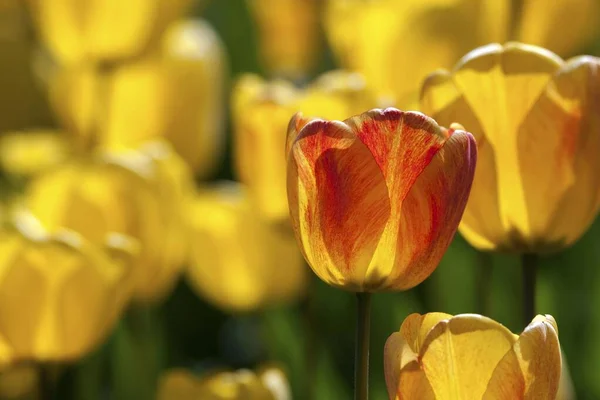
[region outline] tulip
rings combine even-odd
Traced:
[[[52,234],[46,233],[32,217],[19,215],[15,228],[0,233],[0,327],[0,334],[6,340],[15,360],[32,359],[41,362],[69,361],[77,359],[88,353],[101,343],[114,325],[128,300],[130,293],[127,289],[130,271],[126,266],[134,249],[132,241],[121,235],[108,235],[103,247],[97,247],[72,231],[60,230]]]
[[[211,400],[291,400],[291,394],[288,382],[283,372],[279,368],[269,367],[261,369],[256,373],[249,370],[240,370],[233,372],[219,372],[200,378],[195,377],[191,372],[183,369],[173,369],[164,374],[160,379],[157,400],[192,400],[196,399]]]
[[[254,75],[245,75],[239,80],[234,89],[232,99],[232,107],[234,123],[234,145],[237,175],[241,182],[247,185],[250,197],[260,212],[266,219],[276,222],[287,221],[289,213],[287,206],[285,160],[282,150],[285,146],[285,134],[290,117],[298,111],[314,116],[335,119],[341,119],[379,105],[376,96],[367,90],[364,80],[359,74],[340,71],[332,71],[321,76],[305,90],[301,90],[284,81],[267,82]]]
[[[320,49],[320,29],[319,0],[247,0],[249,6],[257,26],[259,38],[259,52],[262,63],[267,71],[276,76],[292,79],[301,79],[311,72],[315,66]]]
[[[397,399],[474,399],[514,400],[541,399],[556,399],[561,373],[561,356],[556,323],[552,316],[537,315],[519,336],[515,335],[502,325],[486,317],[473,314],[451,315],[440,313],[430,313],[425,315],[413,314],[408,316],[403,323],[399,332],[393,333],[386,341],[384,352],[384,366],[386,383],[390,400]]]
[[[5,134],[0,138],[0,165],[5,172],[13,176],[28,178],[38,174],[43,171],[55,166],[66,159],[69,152],[67,143],[64,137],[55,132],[40,130],[39,131],[19,132],[13,132]]]
[[[192,287],[200,296],[223,310],[230,312],[238,312],[251,311],[270,304],[293,301],[304,293],[307,282],[307,270],[303,264],[292,235],[277,225],[269,224],[262,220],[252,206],[244,189],[235,183],[222,183],[215,188],[205,189],[192,199],[188,208],[192,241],[189,266],[187,275]]]
[[[389,109],[372,110],[344,121],[311,120],[297,114],[290,123],[288,137],[288,196],[291,219],[298,243],[307,261],[315,273],[328,284],[356,292],[372,292],[386,290],[406,290],[420,283],[432,273],[452,239],[465,207],[475,169],[476,147],[472,135],[454,127],[446,130],[424,114]]]
[[[178,18],[189,8],[191,0],[134,0],[123,2],[116,0],[87,0],[82,3],[69,0],[30,0],[29,3],[42,40],[57,60],[62,64],[78,64],[84,62],[113,62],[120,61],[140,55],[157,39],[168,24]]]
[[[135,299],[144,303],[160,301],[172,288],[187,252],[181,204],[191,186],[191,177],[186,165],[165,145],[150,145],[146,150],[97,153],[97,159],[89,161],[72,161],[39,177],[30,184],[26,196],[26,206],[43,224],[50,231],[65,227],[76,231],[92,242],[97,243],[102,242],[108,232],[116,232],[128,235],[138,240],[140,244],[140,251],[134,259],[134,270],[132,280]]]
[[[551,2],[528,0],[513,1],[509,0],[485,1],[459,0],[328,0],[325,9],[325,30],[330,44],[342,67],[364,74],[369,84],[378,91],[394,96],[401,108],[412,108],[418,106],[418,92],[421,83],[428,73],[440,68],[450,68],[462,54],[478,46],[493,42],[504,42],[513,38],[546,47],[568,57],[590,42],[598,30],[597,17],[600,5],[596,0],[559,0]],[[570,30],[555,29],[559,21],[569,21]]]
[[[223,100],[226,63],[223,45],[216,33],[206,22],[199,20],[184,20],[171,25],[164,34],[156,49],[138,61],[119,66],[106,73],[101,73],[92,64],[66,68],[57,73],[51,84],[50,96],[55,109],[66,129],[74,133],[85,142],[95,141],[106,147],[137,147],[148,140],[167,139],[198,175],[205,177],[211,173],[219,162],[224,143],[223,128]]]
[[[474,247],[483,250],[498,250],[522,253],[536,253],[559,250],[571,245],[586,231],[598,212],[600,188],[600,162],[596,154],[600,144],[600,82],[599,73],[600,59],[584,56],[565,61],[545,49],[516,43],[510,43],[503,46],[496,44],[477,49],[465,56],[451,72],[441,71],[434,74],[425,82],[422,93],[422,109],[442,123],[459,122],[475,135],[478,145],[479,160],[470,197],[459,230]]]

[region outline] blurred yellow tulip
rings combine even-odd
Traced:
[[[17,216],[14,228],[0,232],[0,333],[6,340],[16,360],[29,359],[40,361],[67,361],[79,358],[98,346],[110,331],[130,297],[131,291],[127,290],[130,271],[128,265],[130,256],[134,250],[134,244],[124,236],[115,234],[108,235],[102,247],[94,246],[73,231],[60,230],[50,236],[34,218],[27,214]]]
[[[28,0],[42,40],[60,64],[77,64],[83,62],[117,62],[140,55],[157,39],[169,23],[182,16],[191,4],[191,0],[129,0],[125,2],[118,0],[85,0],[84,2],[68,0]]]
[[[565,62],[546,49],[510,42],[503,46],[496,44],[477,49],[466,55],[451,72],[441,71],[432,75],[424,84],[421,101],[422,109],[442,124],[457,122],[473,133],[477,141],[479,155],[472,191],[459,229],[465,238],[478,249],[520,252],[538,252],[559,250],[572,244],[585,232],[596,216],[600,205],[600,158],[596,155],[600,144],[600,59],[586,56],[577,57]]]
[[[199,20],[184,20],[171,25],[164,34],[158,47],[146,57],[104,72],[90,64],[66,68],[58,72],[52,81],[50,95],[55,110],[65,128],[85,142],[96,142],[109,147],[136,147],[145,141],[163,138],[169,140],[177,151],[198,175],[205,177],[211,173],[220,160],[224,144],[223,128],[224,88],[227,64],[222,43],[214,30],[206,22]]]
[[[27,192],[26,205],[37,218],[50,230],[66,227],[80,233],[89,240],[97,243],[103,240],[107,232],[119,232],[136,238],[140,244],[140,251],[135,260],[133,283],[135,300],[144,302],[161,300],[169,291],[178,275],[187,252],[181,203],[191,189],[191,175],[185,163],[165,144],[150,144],[140,151],[124,151],[98,154],[98,159],[90,161],[75,161],[65,164],[33,181]]]
[[[160,379],[157,400],[194,400],[198,399],[207,400],[291,400],[291,393],[289,385],[283,372],[277,368],[270,367],[260,370],[256,373],[249,370],[240,370],[233,372],[224,372],[214,373],[204,377],[198,378],[188,371],[181,369],[173,369],[164,374]]]
[[[305,90],[300,90],[283,80],[265,81],[254,75],[245,75],[238,82],[234,89],[232,97],[232,110],[234,122],[234,145],[237,177],[247,186],[252,200],[260,212],[268,219],[274,221],[287,220],[289,213],[287,204],[286,185],[286,164],[284,151],[287,126],[292,115],[299,111],[311,116],[335,119],[342,119],[384,103],[367,89],[364,81],[359,74],[340,71],[333,71],[321,76]]]
[[[0,398],[4,400],[20,400],[31,399],[37,393],[38,385],[38,375],[35,366],[30,363],[20,363],[11,366],[5,369],[0,369]]]
[[[325,28],[330,44],[342,67],[363,73],[369,82],[376,90],[395,97],[400,108],[407,109],[417,107],[419,86],[427,75],[439,68],[450,68],[461,56],[473,48],[493,42],[504,42],[508,40],[517,40],[534,43],[569,56],[589,42],[599,30],[597,16],[600,11],[600,3],[596,0],[558,0],[550,2],[539,0],[485,0],[327,0],[325,11]],[[569,21],[569,29],[559,29],[561,21]],[[516,19],[512,16],[518,12],[513,3],[522,11],[521,18]]]
[[[33,131],[12,132],[0,136],[0,165],[3,171],[11,175],[28,178],[38,174],[58,164],[67,158],[69,151],[69,147],[65,137],[54,131],[37,130]]]
[[[249,6],[257,26],[259,38],[259,52],[263,66],[273,76],[295,80],[305,78],[314,68],[321,50],[320,0],[246,0]]]
[[[261,219],[248,199],[245,189],[238,184],[228,182],[200,192],[191,201],[188,211],[192,232],[190,262],[187,275],[192,286],[200,296],[226,311],[235,312],[251,311],[268,304],[291,301],[301,296],[304,292],[307,284],[308,270],[303,263],[291,232],[280,226],[269,224]]]
[[[445,400],[456,399],[515,400],[556,399],[561,373],[561,356],[556,323],[553,317],[538,315],[526,328],[520,336],[515,335],[502,325],[486,317],[473,314],[451,315],[440,313],[431,313],[423,315],[412,314],[405,319],[399,331],[389,337],[384,348],[384,365],[386,382],[390,400],[396,399]]]

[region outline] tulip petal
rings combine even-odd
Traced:
[[[288,198],[291,216],[297,239],[307,260],[317,275],[325,282],[351,290],[363,291],[363,278],[390,214],[390,201],[384,178],[370,151],[356,136],[346,124],[335,121],[314,120],[304,127],[294,142],[288,161]]]
[[[433,74],[425,81],[421,96],[421,104],[422,110],[443,125],[448,126],[455,122],[459,122],[468,131],[472,133],[477,143],[477,165],[468,203],[465,209],[459,228],[462,235],[473,245],[479,249],[486,250],[493,250],[502,240],[504,236],[504,229],[500,216],[494,151],[485,137],[481,125],[465,99],[452,80],[452,75],[444,70]]]
[[[550,316],[544,316],[538,315],[519,337],[512,348],[499,363],[489,383],[484,399],[556,399],[561,373],[561,356],[555,320]]]
[[[593,220],[598,210],[600,197],[600,176],[597,172],[600,168],[600,160],[597,156],[597,150],[600,146],[600,112],[600,59],[591,57],[579,57],[567,62],[538,101],[524,125],[522,130],[528,129],[528,135],[522,139],[520,150],[524,170],[528,172],[524,177],[524,186],[529,189],[527,193],[528,207],[533,210],[531,217],[538,234],[548,242],[556,242],[565,245],[571,244],[582,235]],[[530,125],[537,124],[543,128],[530,129]]]
[[[557,56],[543,49],[530,46],[513,43],[504,46],[496,45],[489,45],[469,53],[455,67],[453,80],[460,91],[479,122],[497,158],[502,159],[504,168],[497,170],[498,188],[501,213],[505,229],[514,230],[522,235],[528,235],[531,229],[529,214],[523,191],[522,176],[518,150],[518,134],[519,128],[555,72],[559,69],[562,62]]]
[[[431,329],[421,349],[419,356],[422,368],[438,400],[467,398],[478,399],[484,394],[488,382],[497,364],[511,348],[516,338],[509,330],[500,324],[488,318],[477,315],[465,314],[456,316],[448,320],[441,321]]]

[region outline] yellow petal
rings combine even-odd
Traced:
[[[7,173],[18,176],[26,177],[30,177],[50,168],[56,165],[67,157],[68,151],[68,146],[64,137],[60,136],[58,132],[46,131],[33,131],[29,132],[17,132],[5,134],[0,138],[0,164]]]
[[[421,368],[425,373],[437,400],[464,398],[478,399],[484,394],[488,382],[497,364],[512,346],[516,340],[515,336],[502,325],[488,318],[476,315],[465,314],[456,316],[448,320],[441,321],[430,330],[420,352]]]

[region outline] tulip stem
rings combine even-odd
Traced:
[[[371,293],[361,292],[357,294],[357,317],[356,332],[355,355],[355,400],[368,400],[369,363],[370,326],[371,302]]]
[[[523,292],[523,310],[524,326],[526,326],[532,321],[535,316],[536,277],[538,260],[538,256],[535,254],[528,253],[522,255]]]
[[[51,366],[47,363],[41,362],[38,365],[38,380],[39,400],[54,400],[56,396],[55,395],[55,383],[52,376]]]

